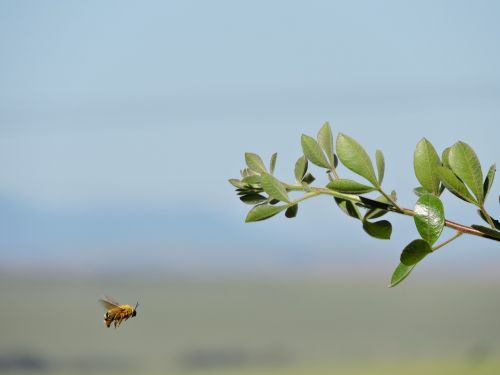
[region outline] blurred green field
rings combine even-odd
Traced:
[[[301,374],[500,374],[500,298],[499,285],[431,282],[408,283],[401,288],[389,289],[377,282],[342,283],[331,281],[277,280],[108,280],[104,279],[82,280],[10,278],[0,278],[0,298],[2,302],[0,328],[0,373],[13,373],[20,369],[62,374],[90,373],[101,374],[120,372],[161,374]],[[103,294],[110,294],[123,303],[141,302],[137,317],[128,321],[119,329],[106,329],[102,323],[103,310],[96,301]]]
[[[399,362],[358,366],[353,365],[344,367],[328,366],[320,366],[314,365],[295,367],[271,367],[267,368],[211,370],[193,371],[173,371],[169,370],[160,372],[154,371],[150,372],[151,375],[167,374],[174,375],[187,375],[185,374],[197,375],[201,374],[208,375],[318,375],[412,375],[430,374],[451,375],[499,375],[500,362],[493,362],[477,367],[458,361],[424,361],[422,362]],[[90,373],[87,371],[57,371],[51,373],[58,375],[72,375]],[[106,372],[91,372],[94,374],[99,375],[119,373],[116,371],[110,371]],[[7,375],[16,375],[20,373],[16,371],[14,372],[1,372]]]

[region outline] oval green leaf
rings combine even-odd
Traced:
[[[246,153],[245,154],[245,160],[248,167],[251,170],[258,173],[262,173],[266,172],[266,169],[264,164],[262,160],[259,155],[252,153],[248,152]]]
[[[285,212],[285,216],[288,218],[293,218],[297,216],[298,210],[298,204],[295,204],[291,206],[287,208],[287,209]]]
[[[386,220],[382,220],[375,222],[371,222],[363,219],[363,228],[367,234],[375,238],[380,239],[386,240],[390,239],[392,232],[392,226],[390,222]]]
[[[263,189],[270,197],[275,199],[281,201],[289,203],[289,198],[286,190],[282,183],[277,179],[273,176],[267,173],[263,173],[261,176],[261,184]]]
[[[432,144],[425,138],[422,138],[416,146],[414,153],[414,169],[417,179],[420,183],[427,191],[436,195],[439,193],[439,188],[440,180],[436,173],[436,168],[442,165],[441,164],[438,154]]]
[[[477,203],[473,196],[469,192],[467,188],[463,182],[454,174],[452,170],[444,167],[438,167],[436,170],[437,175],[443,184],[448,190],[461,199],[471,203],[477,204]]]
[[[426,242],[432,246],[437,240],[441,234],[445,223],[445,217],[443,204],[439,198],[431,194],[427,194],[420,197],[416,203],[414,219],[417,229],[420,235]]]
[[[416,239],[409,243],[404,249],[401,255],[400,259],[401,263],[407,266],[412,266],[416,264],[422,260],[427,255],[432,252],[432,248],[428,242],[422,239]]]
[[[362,194],[371,192],[375,190],[375,187],[365,185],[349,179],[336,179],[329,182],[326,187],[332,190],[344,193],[357,194]]]
[[[400,263],[395,270],[391,278],[391,283],[388,287],[393,287],[397,285],[407,278],[413,269],[414,269],[415,265],[409,266],[403,265],[405,264]]]
[[[376,187],[380,186],[377,180],[370,157],[359,143],[349,136],[340,133],[337,137],[336,148],[338,157],[342,163],[350,170],[366,179]]]
[[[307,135],[303,134],[301,138],[301,143],[304,155],[310,161],[314,164],[321,167],[325,168],[329,168],[329,164],[320,146],[317,141],[313,138]]]
[[[483,203],[484,194],[483,193],[483,176],[481,166],[478,158],[473,149],[466,143],[459,141],[452,146],[449,153],[449,161],[452,171],[461,179],[474,195],[480,205]]]
[[[384,176],[385,170],[385,160],[383,154],[381,150],[376,150],[375,156],[376,158],[376,163],[378,175],[378,181],[380,185],[382,184]]]
[[[281,206],[273,205],[269,205],[266,204],[262,205],[258,205],[252,208],[248,213],[245,222],[252,222],[265,220],[273,216],[286,209],[289,205],[279,205]]]
[[[319,131],[317,135],[317,139],[319,144],[325,153],[328,158],[330,165],[334,165],[334,154],[333,141],[333,137],[330,125],[327,121]]]
[[[493,183],[496,171],[496,164],[493,164],[489,169],[483,185],[483,192],[484,198],[485,200],[490,190]]]
[[[277,158],[277,153],[275,153],[271,156],[270,165],[270,174],[274,174]]]
[[[297,182],[301,182],[303,178],[307,171],[308,166],[308,162],[306,157],[305,156],[301,156],[295,163],[294,174]]]

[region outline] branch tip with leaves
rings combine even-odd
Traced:
[[[414,189],[417,199],[414,209],[403,208],[397,202],[396,191],[388,192],[382,188],[385,171],[385,160],[382,151],[375,150],[375,167],[369,155],[357,141],[345,134],[339,133],[334,144],[332,131],[329,123],[325,123],[314,138],[305,134],[301,136],[302,155],[296,161],[294,169],[295,183],[282,182],[274,176],[277,154],[272,154],[268,171],[260,155],[245,152],[246,167],[240,171],[241,178],[228,180],[236,189],[237,194],[242,202],[253,206],[247,214],[246,222],[263,221],[283,212],[287,218],[297,217],[299,203],[320,195],[332,196],[337,206],[348,216],[360,221],[365,232],[374,238],[388,240],[392,233],[392,224],[387,220],[377,220],[389,212],[413,217],[420,238],[412,240],[402,251],[399,264],[393,273],[389,287],[394,287],[406,279],[418,263],[429,255],[465,234],[481,237],[500,242],[500,222],[486,211],[485,200],[491,190],[496,170],[495,164],[491,165],[484,179],[480,162],[474,150],[467,144],[460,141],[445,149],[440,157],[431,142],[425,138],[418,142],[413,155],[413,163],[415,175],[420,185]],[[468,226],[446,219],[444,205],[440,196],[447,190],[460,199],[476,207],[479,216],[486,224]],[[312,186],[315,178],[309,171],[309,163],[326,170],[329,181],[323,186]],[[339,163],[363,179],[359,181],[340,177],[338,170]],[[442,235],[445,227],[453,229],[455,234],[435,246]],[[293,200],[290,192],[303,193]],[[378,196],[366,196],[377,192]]]

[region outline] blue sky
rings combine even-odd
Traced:
[[[298,269],[370,269],[374,263],[384,274],[397,262],[398,252],[416,233],[409,220],[394,219],[399,230],[390,243],[364,238],[358,224],[345,219],[326,198],[304,204],[296,221],[280,219],[253,225],[243,225],[246,208],[234,196],[226,179],[237,176],[246,150],[268,156],[278,151],[278,177],[291,179],[293,163],[300,154],[300,133],[315,134],[324,121],[330,121],[335,131],[341,131],[359,140],[371,154],[380,147],[387,158],[386,189],[397,189],[402,204],[411,208],[415,200],[410,191],[417,184],[411,168],[414,145],[425,135],[440,150],[461,138],[476,148],[485,169],[500,158],[497,150],[500,131],[500,33],[498,1],[344,2],[241,2],[5,1],[0,6],[0,194],[3,228],[0,249],[8,267],[51,267],[97,269],[111,265],[176,270],[225,269],[279,269],[283,264]],[[487,241],[465,239],[444,251],[428,269],[437,273],[448,262],[480,272],[499,259],[497,245]],[[448,216],[465,223],[476,222],[474,211],[448,196]],[[490,213],[500,217],[499,204],[491,198]],[[492,198],[500,192],[496,183]]]

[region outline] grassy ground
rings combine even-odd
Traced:
[[[472,366],[458,361],[450,360],[448,361],[432,361],[379,363],[377,364],[358,366],[353,365],[344,367],[330,366],[303,366],[295,368],[275,368],[246,370],[208,371],[202,373],[208,375],[263,375],[267,374],[274,375],[366,375],[420,375],[424,374],[437,375],[498,375],[500,370],[500,361],[490,363],[479,366]]]
[[[420,375],[424,374],[433,375],[498,375],[500,372],[500,361],[493,361],[477,366],[471,366],[470,364],[455,360],[446,360],[437,361],[432,360],[428,361],[379,363],[375,364],[358,366],[354,365],[348,366],[340,366],[326,365],[322,366],[314,365],[305,365],[290,367],[285,366],[279,367],[267,367],[220,369],[189,371],[174,370],[143,372],[138,373],[156,375],[162,374],[177,375]],[[55,375],[75,375],[91,373],[97,375],[117,374],[119,371],[95,372],[72,370],[70,371],[44,371],[44,373],[51,373]],[[19,375],[19,371],[1,372],[6,375]]]
[[[119,372],[185,374],[298,374],[500,374],[500,300],[497,285],[465,285],[434,283],[409,283],[402,288],[390,290],[376,283],[345,284],[325,281],[306,282],[296,281],[111,281],[107,280],[77,281],[57,280],[47,281],[12,279],[0,279],[1,320],[0,325],[0,373],[6,360],[31,358],[39,361],[40,369],[56,373],[108,373]],[[142,302],[137,317],[124,323],[120,329],[105,329],[102,324],[103,311],[96,301],[105,292],[126,303]]]

